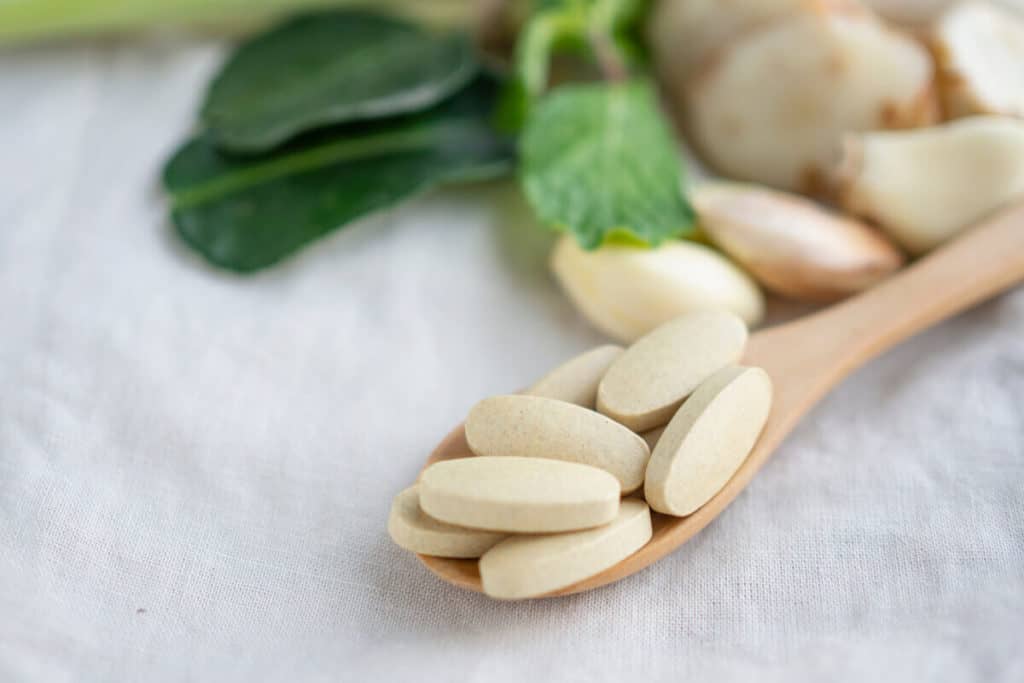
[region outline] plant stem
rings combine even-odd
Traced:
[[[151,26],[178,23],[250,21],[254,18],[318,7],[358,5],[354,0],[0,0],[0,45],[64,36],[128,30]],[[415,0],[379,0],[374,6],[380,10],[407,14],[430,23],[448,25],[468,22],[472,12],[471,3],[460,0],[433,0],[429,3],[420,3]]]
[[[610,34],[600,30],[592,30],[589,34],[588,39],[600,70],[605,79],[612,82],[620,82],[626,80],[629,75],[629,70]]]

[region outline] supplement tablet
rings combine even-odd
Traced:
[[[725,311],[700,311],[682,316],[659,327],[636,342],[613,363],[599,385],[597,403],[598,410],[639,433],[666,424],[682,402],[702,382],[721,368],[738,362],[743,353],[747,338],[747,328],[739,317]]]
[[[608,524],[591,530],[552,535],[509,538],[490,549],[480,560],[480,573],[484,592],[491,597],[502,599],[518,599],[538,596],[567,587],[601,572],[636,552],[650,540],[652,533],[651,519],[648,506],[640,500],[625,499],[616,518]]]
[[[623,493],[632,492],[642,486],[650,450],[643,438],[611,419],[596,412],[568,402],[536,396],[508,395],[485,399],[472,408],[465,422],[466,439],[471,451],[480,456],[527,456],[575,462],[603,469],[617,478]]]
[[[438,521],[424,514],[420,508],[418,486],[414,485],[398,494],[394,499],[388,521],[388,533],[398,546],[416,553],[442,557],[459,558],[477,558],[507,535],[506,534],[464,528]]]
[[[618,514],[620,489],[618,481],[606,471],[585,465],[541,458],[515,457],[468,457],[434,463],[423,471],[419,484],[420,506],[431,517],[451,524],[485,530],[525,533],[559,532],[594,527],[611,521]]]
[[[738,469],[752,449],[766,422],[772,401],[772,383],[766,372],[759,368],[733,366],[722,369],[702,384],[686,401],[672,419],[658,441],[648,465],[644,491],[647,502],[654,510],[676,516],[688,515],[698,509],[721,489]]]

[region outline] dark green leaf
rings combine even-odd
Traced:
[[[172,220],[183,239],[212,263],[235,271],[253,271],[273,264],[312,241],[372,211],[379,210],[442,183],[493,176],[510,169],[513,148],[489,126],[497,89],[492,81],[482,78],[431,111],[385,121],[351,125],[304,137],[271,154],[255,158],[224,156],[205,135],[189,142],[167,163],[162,180],[172,199]]]
[[[531,99],[521,79],[516,75],[506,81],[499,96],[495,114],[496,124],[500,130],[513,134],[518,133],[522,128],[528,116]]]
[[[365,11],[341,10],[302,16],[256,37],[241,46],[211,84],[200,116],[217,144],[231,150],[251,152],[269,149],[301,132],[326,125],[413,112],[433,106],[466,84],[478,69],[472,47],[465,36],[433,34],[411,23]]]
[[[527,197],[541,219],[556,229],[571,232],[585,249],[594,249],[609,239],[656,245],[670,237],[686,236],[693,233],[694,212],[681,194],[681,166],[676,144],[664,120],[651,87],[642,81],[625,83],[561,86],[539,101],[529,119],[520,144],[523,186]]]

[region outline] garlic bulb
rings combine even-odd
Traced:
[[[939,85],[946,116],[955,117],[984,113],[1024,116],[1024,18],[1019,14],[985,2],[968,2],[956,6],[942,17],[931,31],[930,40],[939,70]]]
[[[701,227],[716,244],[767,288],[782,295],[803,301],[824,302],[832,301],[871,287],[899,268],[903,262],[903,255],[895,246],[875,230],[858,221],[835,214],[802,197],[756,186],[735,183],[715,182],[698,187],[690,192],[690,199],[697,211]]]
[[[922,253],[940,244],[1012,200],[1024,197],[1024,121],[1009,117],[977,116],[930,128],[912,131],[864,133],[850,136],[845,143],[844,159],[839,171],[839,201],[846,210],[872,220],[912,253]]]
[[[957,0],[861,0],[868,6],[877,12],[886,19],[901,25],[916,27],[924,25],[932,21]]]
[[[959,0],[860,0],[867,6],[874,10],[885,19],[904,26],[915,28],[923,27],[936,20],[948,9],[957,4]],[[1015,12],[1024,12],[1024,0],[997,0],[996,4]]]
[[[650,13],[647,28],[647,35],[657,70],[669,94],[681,103],[685,95],[687,80],[712,57],[720,46],[728,44],[737,36],[755,26],[805,8],[809,0],[745,0],[741,2],[731,2],[720,0],[658,0]]]
[[[761,320],[764,309],[763,296],[755,283],[728,260],[710,248],[690,242],[671,241],[653,249],[621,245],[608,245],[593,251],[583,251],[571,236],[560,237],[552,253],[551,269],[574,305],[593,325],[615,339],[631,342],[663,323],[690,311],[706,309],[724,309],[739,315],[751,327]]]
[[[737,36],[689,85],[686,119],[689,140],[712,167],[725,175],[781,188],[816,193],[828,191],[827,175],[844,132],[909,127],[931,123],[938,118],[931,57],[920,44],[883,24],[870,13],[830,7],[789,15]]]

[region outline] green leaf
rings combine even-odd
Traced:
[[[163,184],[171,196],[173,223],[182,238],[214,265],[245,273],[274,264],[307,244],[372,211],[383,209],[439,184],[494,176],[511,169],[513,146],[493,131],[489,122],[498,87],[490,79],[481,77],[457,95],[430,111],[386,121],[354,124],[305,136],[272,154],[259,157],[230,157],[219,151],[207,135],[198,137],[181,148],[164,168]]]
[[[520,143],[521,177],[526,196],[541,220],[556,229],[571,232],[583,248],[595,249],[608,239],[633,241],[654,246],[671,237],[690,236],[694,230],[694,213],[681,192],[681,166],[676,144],[659,108],[650,84],[635,81],[623,83],[562,86],[540,100],[530,117]]]
[[[360,10],[338,10],[299,17],[252,39],[241,46],[212,82],[200,115],[218,145],[234,151],[255,152],[269,149],[298,134],[317,127],[418,111],[434,105],[465,85],[477,71],[478,65],[468,38],[459,34],[434,34],[408,22]]]

